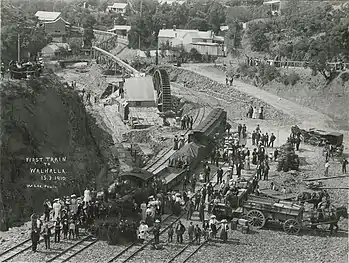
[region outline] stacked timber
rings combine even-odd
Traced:
[[[294,148],[292,144],[288,142],[280,147],[280,157],[278,162],[277,171],[282,171],[287,172],[290,170],[299,170],[299,163],[300,163],[298,155],[295,154]]]

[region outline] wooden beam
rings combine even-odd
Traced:
[[[314,178],[308,179],[304,179],[304,181],[310,181],[325,180],[331,179],[342,178],[348,178],[349,176],[349,175],[344,175],[346,176],[342,176],[326,177]]]

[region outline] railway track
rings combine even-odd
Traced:
[[[139,247],[136,242],[133,243],[128,246],[119,253],[109,260],[108,263],[115,262],[126,262],[133,258],[141,251],[153,242],[154,238],[153,238],[148,241],[147,241]],[[169,227],[170,226],[176,223],[182,217],[177,217],[173,215],[169,215],[163,220],[161,225],[163,228],[160,233],[160,235],[166,231]]]
[[[143,254],[139,254],[144,250],[151,244],[154,239],[153,238],[144,244],[140,247],[136,247],[134,243],[129,246],[121,252],[107,262],[124,262],[122,263],[129,262],[144,262]],[[186,255],[186,260],[193,256],[206,242],[205,240],[201,245],[195,246],[189,246],[193,244],[191,243],[184,246],[176,247],[176,251],[170,251],[171,255],[175,252],[177,256],[174,260],[181,255]],[[162,229],[160,232],[160,242],[164,242],[166,231],[170,225],[173,225],[179,221],[183,219],[186,214],[186,211],[183,211],[179,217],[175,217],[175,219],[167,222],[165,225],[162,225]],[[166,259],[162,259],[156,258],[157,262],[161,261],[166,262]],[[162,254],[160,253],[156,256],[167,256],[168,253]],[[216,176],[217,172],[211,177],[210,181]],[[191,198],[191,199],[195,198],[196,192]],[[213,182],[214,187],[216,184],[216,182]]]
[[[81,240],[54,256],[47,260],[47,262],[66,262],[94,244],[98,241],[98,239],[90,235],[88,235]]]
[[[191,258],[204,246],[208,243],[208,240],[205,240],[205,241],[198,245],[194,245],[192,242],[187,244],[185,247],[184,247],[168,261],[166,262],[169,263],[178,262],[182,262],[182,263],[186,262]]]
[[[31,238],[29,238],[12,247],[1,253],[0,254],[0,262],[6,262],[21,254],[26,251],[31,249],[32,247],[31,242]],[[38,242],[39,244],[42,240],[43,242],[43,237],[41,235],[40,238]],[[53,225],[49,228],[52,230],[53,229]]]

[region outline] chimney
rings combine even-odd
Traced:
[[[164,22],[163,27],[162,29],[166,29],[166,24]]]
[[[173,25],[173,31],[176,31],[176,25]]]

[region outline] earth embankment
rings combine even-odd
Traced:
[[[2,230],[28,219],[31,213],[42,210],[42,206],[45,199],[74,194],[81,195],[86,187],[97,187],[101,178],[96,179],[102,168],[110,164],[107,159],[111,154],[109,148],[112,143],[111,137],[96,125],[94,119],[86,113],[84,106],[78,94],[64,86],[58,77],[52,74],[48,74],[34,80],[13,80],[1,82],[1,162],[0,185],[0,226]],[[45,167],[40,163],[35,163],[26,159],[36,157],[65,157],[66,161],[54,163],[49,167]],[[33,168],[54,168],[62,174],[51,174],[45,171],[45,175],[51,175],[51,180],[43,179],[43,174],[39,174],[32,171]],[[55,176],[62,176],[60,180]]]

